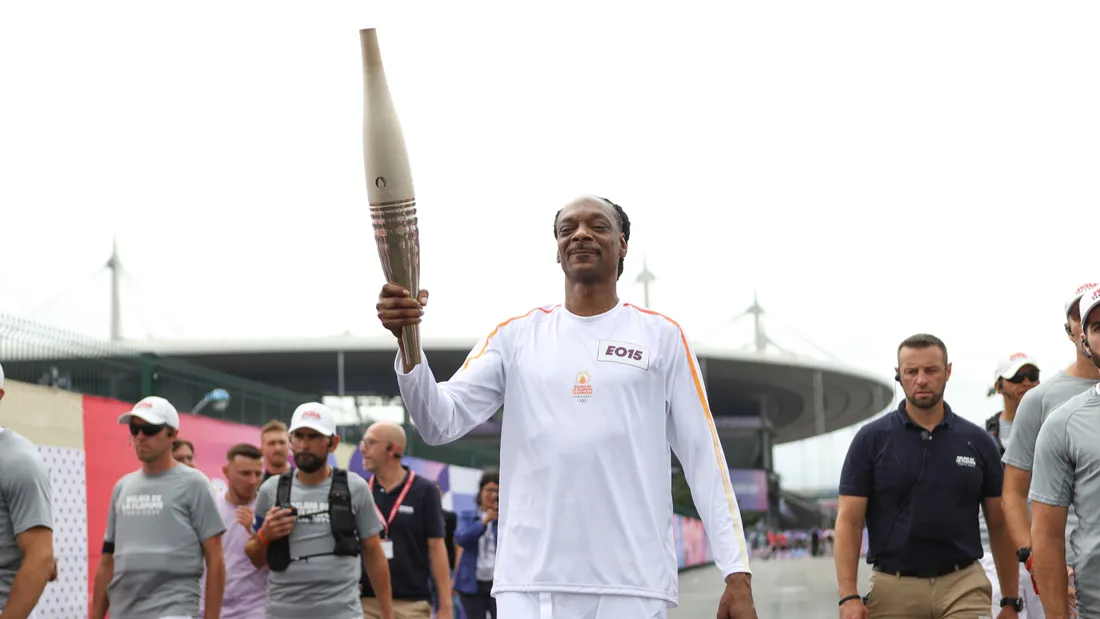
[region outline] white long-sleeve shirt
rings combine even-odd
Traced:
[[[404,375],[400,353],[394,361],[403,401],[423,439],[434,446],[454,441],[490,418],[503,404],[500,477],[500,526],[493,592],[556,592],[649,597],[677,604],[678,569],[673,531],[670,446],[679,457],[722,575],[750,571],[740,514],[694,352],[678,323],[655,312],[624,303],[594,318],[575,316],[561,306],[546,306],[504,322],[479,344],[449,382],[437,383],[426,360]]]

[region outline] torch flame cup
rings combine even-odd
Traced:
[[[406,289],[416,299],[419,295],[419,240],[415,195],[405,142],[386,79],[375,28],[360,30],[364,77],[364,112],[363,121],[365,174],[373,229],[379,257],[387,281],[396,283]],[[400,336],[404,351],[404,361],[410,366],[421,363],[419,325],[402,328]]]

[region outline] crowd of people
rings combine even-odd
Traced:
[[[623,208],[603,198],[584,196],[554,213],[554,235],[565,280],[565,304],[542,306],[497,325],[449,381],[437,382],[423,350],[414,364],[398,336],[421,322],[429,296],[425,289],[413,294],[393,282],[383,285],[377,308],[381,324],[399,338],[394,370],[409,415],[424,440],[433,445],[457,440],[505,406],[508,412],[501,435],[501,475],[482,478],[478,509],[449,517],[443,512],[438,487],[401,464],[406,435],[398,424],[372,424],[359,446],[370,480],[328,464],[340,441],[332,412],[318,402],[300,405],[287,428],[275,421],[261,429],[260,445],[239,444],[226,453],[224,490],[193,468],[195,451],[182,433],[178,411],[165,398],[146,397],[121,417],[142,468],[119,479],[114,489],[92,598],[92,619],[213,619],[269,619],[452,618],[456,590],[467,619],[662,619],[677,601],[678,566],[672,532],[670,448],[680,460],[725,587],[717,607],[717,619],[756,619],[746,541],[724,454],[710,410],[697,358],[680,326],[666,316],[619,300],[617,289],[630,238],[630,221]],[[27,619],[56,568],[53,556],[49,477],[32,443],[9,430],[0,432],[0,609],[1,619]]]
[[[832,554],[833,530],[828,528],[815,527],[808,529],[773,529],[760,525],[747,536],[754,557],[765,560],[778,559],[790,559],[827,556]]]
[[[979,426],[959,417],[943,399],[952,368],[945,343],[925,333],[907,339],[898,346],[896,378],[905,395],[895,411],[862,427],[849,446],[840,481],[839,511],[835,531],[835,556],[841,618],[896,617],[1035,619],[1100,618],[1100,501],[1100,431],[1096,421],[1100,412],[1100,287],[1096,283],[1079,286],[1065,302],[1062,329],[1076,352],[1073,362],[1041,381],[1039,364],[1026,353],[1013,353],[998,364],[989,394],[1002,397],[1003,410]],[[867,561],[874,567],[866,594],[860,594],[856,576],[864,525],[868,540]]]

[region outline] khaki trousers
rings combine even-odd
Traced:
[[[867,607],[871,619],[993,619],[990,614],[992,605],[992,586],[979,562],[975,562],[965,568],[937,578],[904,577],[876,571],[872,572],[867,600]]]
[[[394,613],[395,619],[430,619],[432,610],[430,602],[424,601],[393,600]],[[361,602],[364,619],[382,619],[380,608],[376,598],[361,598]]]

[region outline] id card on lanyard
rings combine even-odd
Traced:
[[[392,524],[411,487],[411,485],[416,476],[415,472],[410,470],[408,477],[401,492],[396,499],[388,518],[385,518],[376,502],[375,509],[380,521],[383,526],[383,538],[381,542],[385,557],[388,559],[394,559],[394,554],[393,543],[389,531]],[[375,479],[373,474],[369,482],[370,489],[373,495]]]

